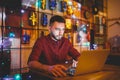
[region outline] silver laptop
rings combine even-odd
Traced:
[[[101,49],[103,50],[99,50],[85,51],[81,52],[81,55],[78,61],[77,67],[76,70],[75,75],[83,74],[87,73],[94,72],[102,70],[103,67],[105,63],[108,56],[110,50],[108,49]]]

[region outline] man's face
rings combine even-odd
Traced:
[[[53,38],[56,40],[60,40],[63,36],[65,29],[65,24],[63,23],[58,22],[54,22],[52,25],[51,27],[50,25],[50,33],[51,33]]]

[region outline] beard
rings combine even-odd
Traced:
[[[53,31],[52,33],[51,31],[51,37],[56,40],[58,41],[59,40],[64,36],[62,35],[54,35]]]

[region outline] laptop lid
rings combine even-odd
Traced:
[[[76,70],[75,75],[77,75],[87,73],[98,71],[100,71],[103,67],[105,63],[110,50],[108,49],[103,49],[101,50],[94,50],[90,51],[92,50],[88,51],[90,50],[84,51],[82,51],[81,54],[80,58],[79,58]]]

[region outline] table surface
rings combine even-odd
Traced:
[[[38,76],[39,75],[41,75],[51,78],[53,80],[120,80],[120,66],[111,65],[105,64],[103,69],[100,71],[90,73],[82,74],[75,76],[60,77],[58,77],[56,78],[49,75],[44,74],[37,71]]]
[[[102,71],[94,72],[93,73],[81,74],[77,76],[73,76],[72,78],[72,76],[59,78],[53,78],[56,80],[120,80],[120,66],[110,65],[105,65]]]

